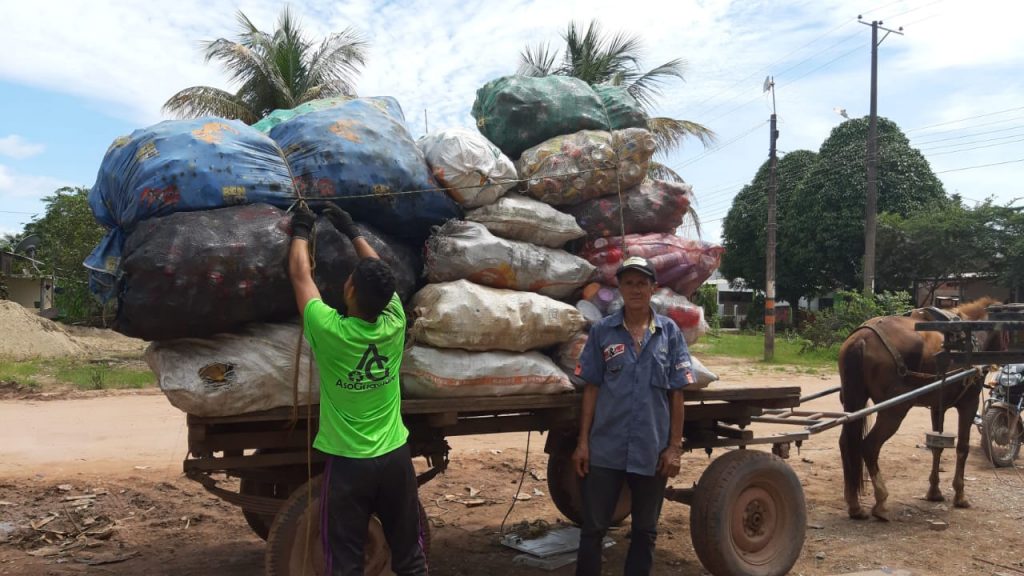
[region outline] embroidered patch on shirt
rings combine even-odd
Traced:
[[[685,368],[690,368],[692,364],[688,361],[684,361],[675,365],[675,370],[681,370]]]
[[[621,344],[614,344],[606,347],[603,351],[603,357],[605,362],[625,352],[625,345],[620,343]]]

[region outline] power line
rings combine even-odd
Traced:
[[[1024,106],[1016,107],[992,112],[958,119],[910,129],[903,131],[906,133],[922,130],[930,129],[930,128],[954,124],[969,120],[1003,114],[1009,112],[1024,110]]]
[[[941,174],[946,173],[963,171],[976,169],[1002,165],[1021,162],[1024,162],[1024,158],[1012,160],[1001,162],[978,165],[964,167],[934,172],[934,174]]]
[[[933,143],[966,138],[1004,132],[1012,130],[1016,130],[1024,128],[1024,125],[1015,125],[1010,127],[964,135],[958,136],[954,136],[921,142],[917,142],[917,145],[921,146],[931,144]]]

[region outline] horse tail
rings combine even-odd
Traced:
[[[841,399],[844,410],[849,413],[865,408],[868,399],[866,383],[864,381],[864,355],[865,341],[861,338],[857,338],[849,346],[845,346],[839,358],[839,368],[841,383]],[[855,502],[861,490],[864,464],[863,457],[863,443],[865,420],[861,419],[856,421],[845,423],[842,427],[839,443],[843,468],[845,493],[848,501]]]

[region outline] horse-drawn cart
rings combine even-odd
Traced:
[[[759,444],[772,446],[772,454],[756,450],[732,450],[712,460],[693,487],[667,489],[666,499],[691,506],[690,533],[696,553],[707,570],[716,576],[775,576],[787,573],[799,556],[804,541],[806,513],[800,480],[785,462],[791,442],[798,445],[812,435],[842,425],[848,427],[873,414],[937,397],[941,406],[945,388],[967,382],[982,373],[981,363],[1024,363],[1024,350],[990,352],[978,348],[975,331],[1024,331],[1024,313],[1017,308],[1015,318],[990,321],[918,322],[913,330],[943,333],[943,351],[937,356],[942,376],[862,409],[833,412],[802,410],[800,404],[839,391],[838,387],[800,398],[799,387],[723,387],[686,392],[684,450],[704,450],[710,455],[715,448],[742,448]],[[310,447],[318,425],[318,406],[303,406],[225,417],[187,417],[189,454],[184,463],[185,474],[212,493],[240,507],[253,532],[268,540],[266,561],[268,575],[322,574],[319,527],[316,517],[319,501],[318,478],[323,466],[322,456]],[[552,501],[561,513],[576,523],[580,518],[580,496],[570,457],[575,446],[580,393],[562,395],[403,400],[402,411],[413,456],[426,459],[417,480],[422,485],[444,471],[451,455],[446,438],[452,436],[529,431],[546,432],[545,452],[549,453],[547,481]],[[387,547],[378,523],[371,521],[367,551],[367,574],[389,574]],[[800,426],[794,432],[757,435],[748,425],[759,422]],[[937,463],[942,448],[952,447],[950,435],[937,434],[928,439]],[[628,515],[630,495],[625,487],[615,517],[620,521]],[[237,492],[219,485],[224,477],[240,478]],[[430,529],[422,510],[422,527]]]
[[[322,456],[309,447],[318,425],[317,407],[302,406],[227,417],[187,417],[189,454],[184,463],[185,473],[212,493],[240,507],[253,532],[268,540],[266,561],[268,575],[321,574],[317,478],[322,468]],[[713,460],[693,487],[667,490],[666,499],[691,505],[691,538],[701,562],[716,576],[785,574],[796,560],[803,545],[806,515],[800,480],[781,458],[763,451],[733,450]],[[544,449],[549,455],[547,476],[551,498],[560,512],[572,521],[580,520],[580,497],[569,457],[575,447],[580,394],[567,395],[403,400],[402,410],[413,456],[425,458],[427,464],[418,478],[421,485],[445,470],[451,453],[446,438],[451,436],[526,431],[548,432]],[[687,392],[683,448],[698,451],[772,443],[775,453],[788,454],[788,443],[805,439],[807,432],[759,437],[746,427],[765,411],[797,407],[800,401],[799,387],[731,387]],[[371,522],[367,551],[367,574],[388,574],[386,546],[378,523]],[[620,521],[628,515],[630,494],[624,488],[617,516]],[[224,489],[220,484],[225,475],[240,478],[238,491]]]

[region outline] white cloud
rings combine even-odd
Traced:
[[[63,186],[68,186],[68,182],[47,176],[24,174],[13,170],[7,166],[0,164],[0,205],[8,205],[9,201],[17,200],[21,201],[30,200],[38,200]]]
[[[28,158],[44,152],[45,146],[41,144],[29,142],[17,134],[12,134],[5,137],[0,137],[0,154],[18,159]]]
[[[556,48],[567,22],[599,19],[608,31],[641,34],[646,46],[644,64],[650,67],[680,56],[690,63],[685,83],[667,85],[657,113],[706,123],[726,142],[769,118],[769,102],[761,93],[761,82],[767,74],[776,75],[782,150],[816,149],[840,119],[831,108],[846,107],[853,118],[868,111],[869,30],[855,21],[864,4],[850,0],[702,0],[547,2],[540,0],[507,0],[501,3],[411,0],[383,3],[372,0],[307,0],[292,7],[313,39],[352,25],[370,40],[369,61],[356,86],[362,95],[394,95],[402,105],[413,134],[423,133],[425,108],[431,129],[474,124],[469,112],[477,89],[491,78],[515,72],[522,47],[546,41]],[[11,46],[18,46],[18,58],[0,59],[0,78],[82,97],[106,112],[142,125],[161,120],[160,105],[178,89],[199,84],[226,87],[226,77],[216,63],[204,63],[199,47],[202,41],[236,34],[235,10],[242,9],[262,30],[272,29],[282,4],[271,0],[192,0],[141,2],[130,0],[57,0],[42,7],[27,2],[7,2],[0,23],[0,36]],[[881,112],[906,129],[1011,107],[1023,100],[1024,84],[1009,72],[1024,65],[1024,37],[1015,28],[1024,14],[1024,4],[1008,0],[974,0],[968,7],[957,1],[907,0],[879,3],[876,12],[863,12],[865,19],[882,19],[890,26],[906,26],[906,36],[888,38],[882,46]],[[670,166],[687,165],[681,174],[708,198],[709,221],[720,217],[735,189],[727,186],[751,177],[767,155],[767,127],[694,162],[703,151],[694,141],[667,162]],[[946,184],[969,197],[984,197],[996,174],[1008,182],[1019,182],[1020,164],[998,169],[950,173]],[[54,179],[15,173],[0,165],[0,203],[16,192],[30,195],[53,191]],[[971,165],[1005,156],[981,155]]]

